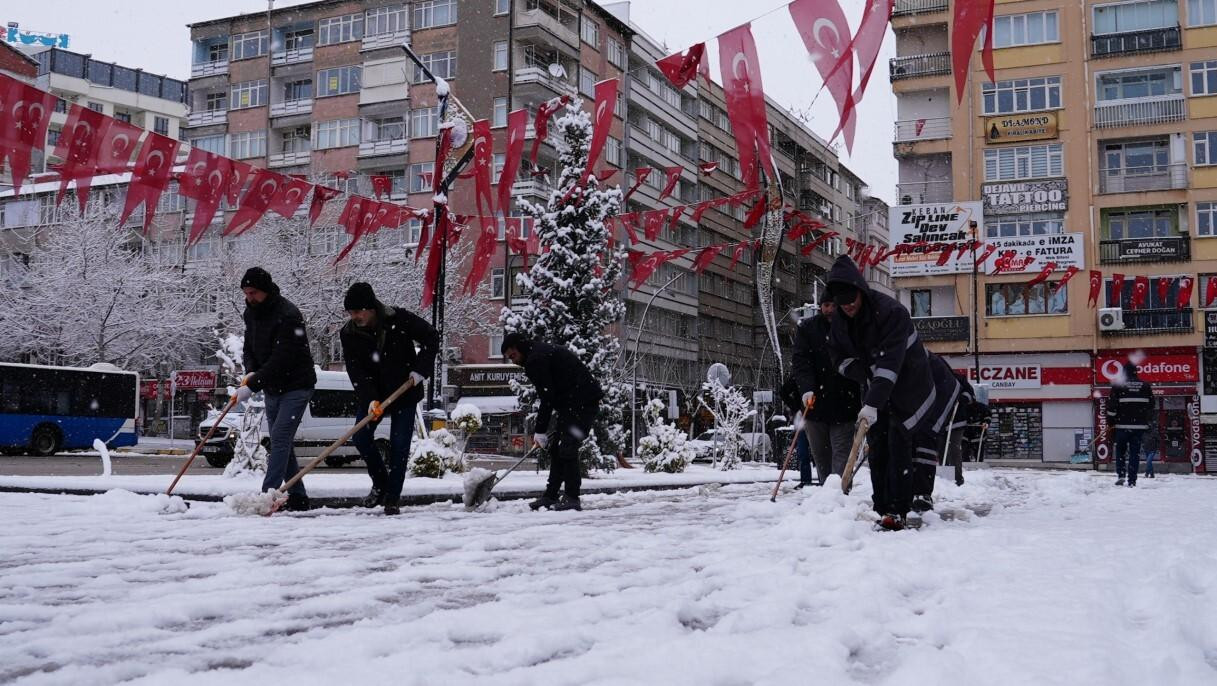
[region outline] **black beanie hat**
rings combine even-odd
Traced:
[[[348,311],[354,310],[373,309],[377,309],[378,303],[372,287],[367,282],[356,282],[351,285],[348,290],[344,299],[344,309]]]
[[[277,286],[273,281],[271,276],[267,271],[260,267],[251,267],[245,273],[240,284],[241,288],[251,287],[269,294],[276,294],[280,291]]]
[[[505,335],[501,345],[501,354],[505,356],[508,349],[515,349],[526,356],[530,352],[532,345],[532,341],[522,333],[516,332]]]
[[[829,294],[836,305],[841,306],[851,304],[855,301],[859,293],[859,289],[851,284],[840,282],[832,282],[829,287]]]

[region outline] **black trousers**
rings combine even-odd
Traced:
[[[880,411],[876,423],[867,431],[871,480],[873,489],[873,507],[879,515],[907,515],[910,509],[913,492],[912,458],[914,445],[912,438],[904,429],[900,421],[886,411]]]
[[[561,490],[568,498],[580,498],[582,471],[579,456],[579,450],[585,439],[589,436],[598,408],[592,408],[556,414],[557,429],[551,436],[551,441],[548,446],[550,458],[550,468],[545,495],[552,498],[557,498]]]

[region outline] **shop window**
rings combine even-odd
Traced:
[[[985,443],[985,460],[1028,460],[1043,461],[1043,434],[1042,405],[1038,403],[994,403],[991,408],[990,428]]]
[[[1020,282],[986,285],[987,306],[986,315],[992,317],[1018,316],[1044,314],[1064,314],[1068,312],[1067,301],[1067,288],[1057,289],[1057,281],[1049,281],[1027,288],[1025,282]]]

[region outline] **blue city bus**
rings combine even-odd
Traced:
[[[33,455],[45,456],[64,450],[91,448],[95,439],[100,439],[110,447],[132,446],[137,443],[136,422],[138,407],[139,377],[137,373],[123,371],[110,364],[96,364],[88,368],[77,368],[5,363],[0,363],[0,447],[6,451],[27,450]]]

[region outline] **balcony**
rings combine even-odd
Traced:
[[[1100,169],[1099,186],[1099,193],[1118,193],[1186,189],[1188,185],[1188,168],[1186,162],[1148,167],[1131,167],[1107,169]]]
[[[228,69],[229,63],[227,59],[208,62],[198,63],[192,64],[191,71],[191,78],[201,78],[213,76],[224,75],[228,73]]]
[[[1135,125],[1165,123],[1182,121],[1186,119],[1186,109],[1184,96],[1181,94],[1134,100],[1105,105],[1100,104],[1095,107],[1095,128],[1110,128]]]
[[[553,77],[547,69],[537,66],[529,66],[514,70],[514,87],[522,89],[529,86],[544,88],[554,95],[576,95],[576,85],[562,79]]]
[[[549,185],[539,180],[533,179],[514,182],[512,189],[512,197],[529,196],[540,198],[548,198],[550,190]]]
[[[268,167],[285,167],[303,165],[309,164],[311,160],[311,151],[302,151],[275,153],[270,155],[268,163]]]
[[[950,52],[941,52],[925,55],[892,58],[889,63],[890,77],[891,82],[905,79],[926,76],[945,75],[951,72]]]
[[[953,183],[949,180],[933,181],[898,183],[896,196],[898,204],[905,205],[912,204],[945,203],[953,201]]]
[[[1122,315],[1124,326],[1123,330],[1104,331],[1103,334],[1109,336],[1153,334],[1164,333],[1191,333],[1194,329],[1192,308],[1155,308],[1134,310],[1124,309]]]
[[[407,138],[400,138],[398,139],[390,139],[371,141],[364,141],[360,143],[358,157],[371,157],[402,154],[407,153],[409,142]]]
[[[1186,234],[1168,237],[1104,240],[1099,241],[1099,260],[1101,264],[1112,264],[1146,262],[1185,262],[1191,260],[1190,239]]]
[[[397,31],[364,36],[361,45],[361,50],[366,51],[400,46],[402,43],[407,42],[410,36],[410,31],[404,28]]]
[[[939,12],[947,10],[949,4],[948,0],[896,0],[892,13],[892,17],[906,16]]]
[[[929,317],[912,317],[915,330],[922,342],[949,341],[967,341],[970,337],[970,318],[966,316],[931,316]]]
[[[313,60],[314,48],[311,46],[305,47],[274,51],[271,56],[272,66],[282,66],[300,63],[308,62]]]
[[[1093,58],[1112,57],[1133,54],[1173,51],[1182,49],[1181,32],[1180,26],[1175,26],[1130,32],[1096,35],[1091,36],[1092,47],[1091,52]]]
[[[551,2],[542,2],[539,7],[529,10],[517,10],[515,17],[515,30],[519,32],[519,38],[524,40],[541,39],[558,47],[563,47],[574,50],[577,57],[580,46],[577,15],[564,7],[561,0],[551,0]],[[549,38],[557,39],[557,43],[553,43]],[[565,22],[559,17],[566,17]]]
[[[935,118],[923,118],[912,120],[899,120],[895,122],[894,142],[898,143],[946,139],[951,137],[951,117],[937,117]]]
[[[199,112],[192,112],[188,114],[187,121],[187,126],[194,127],[214,125],[227,123],[227,110],[218,109],[216,110],[206,110]]]
[[[308,114],[312,111],[313,103],[313,99],[309,98],[302,98],[294,100],[276,103],[272,103],[270,107],[270,116],[275,117]]]

